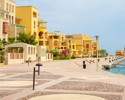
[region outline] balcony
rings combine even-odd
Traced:
[[[0,8],[0,13],[10,13],[8,11],[1,9]]]
[[[39,36],[39,39],[44,39],[44,37],[43,36]]]

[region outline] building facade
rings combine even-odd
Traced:
[[[38,13],[38,9],[32,6],[17,6],[16,9],[16,18],[17,18],[16,22],[21,25],[26,27],[26,30],[25,30],[27,34],[35,35],[37,40],[38,40],[38,24],[39,18]]]
[[[115,53],[116,56],[124,56],[124,50],[116,50]]]
[[[84,56],[89,57],[93,56],[96,51],[96,46],[97,48],[96,42],[94,42],[93,38],[90,36],[86,34],[73,34],[72,36],[74,41],[76,42],[76,48],[77,52],[76,50],[75,55],[77,55],[81,57]]]
[[[0,0],[0,39],[3,40],[7,41],[8,39],[9,29],[9,25],[14,24],[15,24],[15,0]]]

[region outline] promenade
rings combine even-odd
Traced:
[[[41,62],[43,65],[40,70],[40,74],[39,76],[36,72],[36,83],[35,90],[32,89],[33,79],[33,69],[35,66],[37,62],[35,63],[30,63],[30,65],[26,64],[22,64],[8,65],[0,66],[0,100],[125,100],[125,76],[123,75],[117,74],[113,74],[102,70],[101,67],[102,64],[107,63],[103,58],[101,59],[99,64],[98,71],[97,70],[96,63],[91,63],[91,64],[86,61],[87,66],[86,69],[83,69],[83,60],[88,60],[90,59],[78,58],[73,60],[51,61]],[[91,59],[94,60],[96,59]]]

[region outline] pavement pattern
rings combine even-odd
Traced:
[[[33,68],[35,65],[35,63],[30,64],[30,66],[26,65],[28,64],[8,65],[0,67],[0,100],[36,100],[32,98],[38,98],[42,96],[67,95],[78,95],[87,96],[91,97],[92,96],[104,99],[105,100],[125,100],[125,84],[120,82],[125,82],[125,80],[115,79],[116,75],[108,73],[105,74],[108,76],[104,76],[102,72],[95,74],[93,70],[90,70],[90,66],[85,72],[82,68],[82,61],[81,59],[75,59],[77,60],[69,61],[57,61],[59,62],[52,61],[46,62],[42,62],[44,68],[41,68],[40,74],[39,76],[36,72],[36,84],[35,89],[34,91],[32,86],[33,82]],[[124,76],[120,76],[118,77],[125,78]],[[78,65],[78,63],[81,63],[81,64]],[[93,100],[95,99],[91,99],[89,100]],[[90,74],[87,73],[91,72],[90,73]]]

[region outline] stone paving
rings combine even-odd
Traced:
[[[77,59],[74,61],[58,61],[42,62],[43,66],[41,69],[40,75],[39,76],[36,72],[36,85],[35,90],[32,90],[33,66],[34,68],[35,63],[30,64],[30,66],[27,66],[27,64],[20,64],[16,65],[2,66],[0,68],[0,100],[28,100],[34,97],[49,95],[66,94],[72,94],[76,95],[76,94],[100,97],[105,99],[106,100],[125,100],[125,76],[123,76],[119,75],[119,76],[109,73],[103,72],[100,70],[99,72],[95,72],[96,68],[93,67],[91,71],[90,67],[94,66],[96,66],[94,64],[91,66],[88,63],[89,68],[85,70],[82,69],[82,65],[78,65],[73,62],[82,63],[82,59]],[[27,82],[29,83],[27,85],[26,81]],[[92,100],[94,99],[89,99]]]

